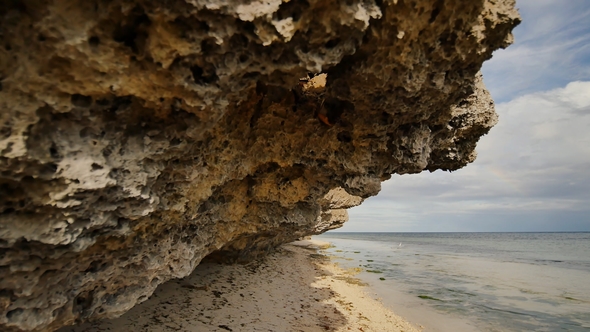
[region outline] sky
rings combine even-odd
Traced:
[[[391,180],[382,183],[382,191],[376,196],[368,199],[360,206],[349,210],[350,220],[338,231],[411,232],[532,231],[590,231],[590,0],[517,0],[517,7],[524,21],[514,31],[515,43],[505,50],[499,50],[483,66],[484,81],[496,103],[496,111],[500,116],[499,124],[480,140],[477,148],[478,158],[473,164],[452,173],[440,171],[408,175],[393,175]]]

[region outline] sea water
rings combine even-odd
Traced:
[[[378,298],[394,311],[416,323],[425,326],[425,331],[590,331],[590,233],[352,233],[330,232],[316,237],[334,245],[325,252],[333,257],[344,267],[360,267],[365,271],[357,276],[368,282]]]

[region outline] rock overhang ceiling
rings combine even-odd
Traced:
[[[206,255],[234,261],[249,260],[285,242],[338,227],[347,219],[345,210],[380,192],[380,182],[395,174],[458,169],[475,160],[475,144],[497,121],[492,99],[484,87],[478,70],[494,51],[512,43],[511,29],[520,22],[512,0],[302,1],[71,1],[3,1],[0,11],[0,327],[6,331],[51,330],[74,322],[118,316],[148,297],[162,281],[187,276]]]

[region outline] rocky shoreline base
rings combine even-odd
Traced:
[[[409,332],[421,330],[392,312],[370,296],[362,283],[353,276],[358,271],[341,269],[327,257],[318,253],[317,249],[328,244],[317,241],[298,241],[281,247],[277,252],[246,265],[225,265],[204,261],[189,277],[170,281],[160,286],[149,299],[118,318],[62,328],[58,332],[143,331],[288,331],[404,331]]]

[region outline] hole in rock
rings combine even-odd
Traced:
[[[93,297],[92,293],[85,293],[78,295],[75,299],[73,305],[73,312],[76,313],[80,314],[91,307],[93,301]]]
[[[242,76],[243,79],[255,79],[259,77],[260,76],[260,72],[250,72],[243,75]]]
[[[88,40],[89,45],[93,47],[97,47],[100,43],[100,38],[96,36],[91,36]]]
[[[14,291],[13,291],[6,289],[2,289],[4,290],[0,290],[0,297],[6,298],[9,299],[14,302],[15,300],[16,302],[16,296],[14,296]]]
[[[257,94],[262,95],[266,94],[268,90],[267,85],[260,81],[257,81],[256,86],[256,92]]]
[[[344,132],[340,132],[337,136],[337,139],[341,142],[346,143],[350,143],[352,140],[352,138],[349,132],[345,131]]]
[[[17,318],[19,316],[24,312],[24,310],[20,308],[18,308],[7,312],[6,314],[6,318],[10,321]]]
[[[177,138],[173,138],[170,142],[170,146],[177,146],[181,144],[182,142],[183,141]]]
[[[442,46],[446,46],[448,47],[444,50],[449,53],[451,49],[449,47],[455,44],[457,39],[457,35],[456,34],[451,32],[446,31],[440,35],[439,42]]]
[[[275,15],[275,18],[279,20],[283,20],[291,17],[294,22],[299,21],[304,11],[309,7],[309,3],[305,0],[293,0],[291,1],[282,3]]]
[[[50,156],[55,159],[61,158],[60,157],[59,152],[54,144],[53,143],[49,150]]]
[[[208,84],[212,83],[218,80],[218,76],[216,75],[215,70],[212,66],[207,66],[205,69],[196,65],[189,68],[192,74],[194,82],[201,85]]]
[[[103,166],[96,163],[92,163],[91,168],[92,168],[92,172],[93,171],[99,170],[104,168]]]
[[[436,19],[440,13],[442,8],[444,5],[444,0],[438,0],[435,4],[429,20],[429,23],[433,23]]]
[[[71,102],[74,106],[79,107],[85,107],[83,108],[90,107],[92,104],[92,97],[86,96],[79,94],[73,94],[71,97]]]
[[[354,112],[354,104],[348,101],[335,98],[327,98],[324,103],[324,107],[326,110],[328,119],[331,124],[336,124],[340,119],[343,113],[348,112]]]
[[[4,154],[9,153],[12,151],[12,147],[14,144],[13,142],[9,142],[7,145],[7,146],[4,150],[0,150],[0,154]]]
[[[201,51],[203,54],[212,53],[213,53],[215,49],[219,48],[219,47],[215,41],[214,39],[210,38],[211,39],[206,39],[201,42]]]
[[[235,34],[230,38],[229,43],[230,47],[235,50],[241,50],[247,47],[249,43],[249,41],[248,37],[242,34]]]
[[[10,137],[12,133],[12,128],[8,126],[10,125],[7,125],[0,127],[0,139],[4,139]],[[1,83],[0,85],[0,92],[1,90]]]
[[[340,40],[338,39],[332,39],[325,43],[325,48],[331,49],[337,46],[340,42]]]
[[[107,264],[106,263],[102,263],[98,261],[93,261],[89,266],[84,272],[87,273],[95,273],[104,270]]]
[[[28,176],[24,176],[21,180],[21,183],[25,183],[29,184],[34,182],[34,177],[29,175],[26,175]]]
[[[145,31],[145,27],[149,26],[151,22],[149,18],[141,7],[135,7],[133,10],[126,24],[120,26],[116,28],[113,34],[113,39],[117,42],[122,43],[126,46],[132,49],[133,53],[138,53],[140,46],[147,38],[147,34]]]
[[[207,22],[199,21],[198,22],[198,27],[200,31],[204,32],[208,32],[210,29],[210,27],[208,23]]]
[[[4,195],[12,195],[13,191],[14,193],[14,188],[10,185],[7,183],[3,183],[1,184],[0,185],[0,193],[2,193]],[[1,173],[0,172],[0,176],[4,176],[5,174],[9,174],[9,173],[5,171]]]
[[[110,106],[112,101],[106,98],[101,98],[103,99],[98,99],[95,101],[96,105],[103,106]]]
[[[48,163],[50,164],[46,164],[45,168],[49,171],[53,173],[55,173],[57,171],[58,167],[55,163]]]
[[[249,60],[249,55],[245,54],[243,54],[239,56],[239,62],[242,63],[243,63]]]

